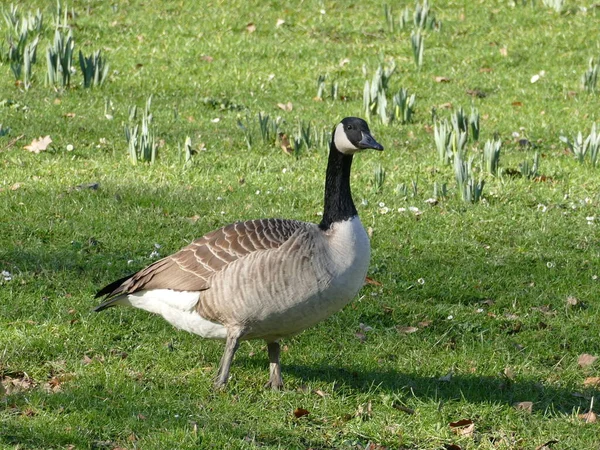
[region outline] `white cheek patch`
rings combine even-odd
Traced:
[[[349,140],[344,130],[344,125],[341,123],[336,126],[334,137],[334,143],[336,147],[341,153],[348,154],[353,154],[360,150],[360,149],[353,144]]]

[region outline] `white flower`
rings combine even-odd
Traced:
[[[542,204],[538,204],[537,206],[537,210],[542,212],[546,212],[547,210],[547,206]]]
[[[74,147],[72,144],[69,144],[66,146],[66,150],[69,151],[73,151]]]
[[[418,208],[413,206],[412,206],[408,208],[410,212],[416,213],[420,212]]]
[[[383,202],[379,202],[379,207],[381,208],[385,207],[385,203]]]
[[[453,320],[454,316],[453,318],[453,315],[449,315],[447,318],[447,320]]]
[[[216,117],[218,118],[211,119],[211,122],[214,123],[218,123],[220,120],[220,118]]]
[[[549,268],[553,268],[555,267],[555,263],[553,262],[549,261],[546,264],[548,269]]]
[[[420,278],[416,281],[421,285],[424,285],[425,284],[425,280],[424,278]]]
[[[406,210],[406,208],[402,207],[398,209],[398,212],[405,212]]]
[[[12,279],[12,274],[9,272],[5,270],[4,269],[1,273],[1,274],[4,279],[4,281],[11,281]]]
[[[255,193],[256,195],[260,195],[261,191],[259,190],[258,189]]]
[[[389,208],[387,207],[384,207],[380,208],[379,212],[382,214],[387,214],[389,212]]]

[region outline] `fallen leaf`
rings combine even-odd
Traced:
[[[276,23],[276,28],[278,28],[282,26],[284,23],[285,25],[285,20],[281,19],[278,19]]]
[[[586,387],[600,387],[600,377],[589,377],[584,380],[583,385]]]
[[[294,151],[290,144],[288,136],[284,133],[279,133],[278,137],[279,137],[280,146],[285,153],[290,155],[294,153]]]
[[[413,326],[396,326],[396,330],[400,333],[406,334],[410,334],[415,332],[418,331],[418,328]]]
[[[382,286],[382,283],[367,276],[365,279],[365,284],[367,285],[378,286]]]
[[[475,426],[473,421],[469,419],[462,419],[455,422],[448,423],[454,433],[460,436],[465,436],[469,437],[473,435],[474,430],[474,426]]]
[[[467,89],[465,92],[469,95],[473,97],[480,98],[484,98],[488,95],[485,92],[478,89]]]
[[[327,396],[328,394],[323,391],[319,389],[315,389],[317,390],[314,390],[314,393],[318,395],[323,398]]]
[[[523,103],[519,101],[515,101],[514,103],[513,101],[511,105],[515,107],[519,107],[523,106]]]
[[[479,72],[482,73],[489,73],[493,71],[493,69],[488,67],[483,67],[479,69]]]
[[[503,47],[499,49],[500,54],[505,57],[508,55],[508,51],[506,47]]]
[[[248,33],[252,33],[256,31],[256,27],[254,23],[251,22],[247,24],[246,29]]]
[[[14,378],[9,376],[7,376],[0,380],[0,384],[2,384],[6,394],[9,395],[20,392],[26,391],[32,389],[35,385],[34,381],[25,373],[19,373],[19,376]]]
[[[76,114],[74,113],[66,113],[65,116],[67,118],[72,118],[76,117]]]
[[[425,328],[431,325],[432,322],[429,320],[425,320],[423,321],[419,321],[417,325],[421,328]]]
[[[278,103],[277,106],[281,109],[287,112],[288,112],[292,111],[293,107],[293,104],[290,102],[286,102],[288,103]]]
[[[578,303],[578,299],[572,296],[568,296],[566,301],[568,306],[576,306]]]
[[[405,413],[411,415],[415,414],[415,410],[414,410],[403,405],[395,401],[392,403],[392,407]]]
[[[38,138],[33,140],[30,145],[24,146],[25,149],[38,155],[41,151],[45,151],[48,147],[52,140],[48,134],[47,136]]]
[[[92,363],[93,361],[93,359],[86,355],[84,355],[82,360],[83,364],[88,365]]]
[[[443,76],[438,76],[434,77],[435,82],[440,83],[446,83],[451,81],[451,79]]]
[[[452,109],[452,103],[448,102],[446,103],[441,104],[437,107],[440,109]]]
[[[355,416],[360,418],[364,420],[368,420],[372,415],[372,403],[370,399],[367,403],[359,405],[355,414]]]
[[[189,217],[186,220],[191,223],[193,224],[197,222],[200,218],[200,216],[196,214],[196,215]]]
[[[513,404],[513,407],[518,410],[522,410],[531,413],[532,411],[533,406],[533,402],[529,401],[524,401],[522,402],[518,402]]]
[[[297,418],[299,418],[305,416],[309,414],[309,411],[303,408],[297,408],[293,411],[293,415]]]
[[[578,418],[584,421],[586,422],[584,423],[595,423],[597,420],[597,418],[596,414],[592,411],[590,411],[590,412],[578,415]]]
[[[214,58],[212,56],[208,55],[202,55],[200,58],[200,59],[209,63],[213,62]]]
[[[347,64],[350,63],[350,59],[346,58],[344,58],[339,62],[339,66],[342,67]]]
[[[362,343],[366,341],[366,335],[364,333],[358,332],[356,334],[355,332],[355,337]]]
[[[558,440],[554,439],[551,440],[535,448],[537,449],[534,450],[550,450],[550,446],[554,444],[559,442]]]
[[[578,361],[578,365],[583,368],[591,366],[598,358],[598,357],[588,354],[583,354],[579,356]]]
[[[503,372],[507,379],[508,378],[509,380],[513,380],[515,379],[515,375],[513,370],[509,367],[506,367]]]
[[[10,186],[10,190],[14,191],[17,190],[21,187],[21,183],[17,182]]]
[[[463,450],[461,449],[463,448],[456,444],[444,444],[444,449],[447,450]]]

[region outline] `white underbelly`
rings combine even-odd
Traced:
[[[176,291],[168,289],[156,289],[154,290],[140,291],[129,295],[120,302],[161,316],[175,327],[201,336],[207,338],[222,339],[226,338],[226,328],[221,324],[207,320],[199,315],[196,310],[196,306],[201,292],[180,291]]]

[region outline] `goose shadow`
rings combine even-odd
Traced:
[[[323,364],[313,366],[294,364],[282,364],[282,373],[284,380],[284,389],[293,390],[305,390],[306,386],[315,385],[331,385],[334,392],[347,394],[352,392],[396,395],[400,398],[414,397],[423,400],[432,400],[444,402],[457,401],[466,401],[470,403],[502,404],[511,405],[521,402],[533,402],[533,411],[552,411],[569,414],[575,409],[586,409],[589,405],[590,397],[600,394],[597,390],[584,396],[568,386],[560,387],[544,384],[538,379],[519,376],[511,379],[501,374],[497,376],[470,374],[452,374],[442,377],[430,377],[415,373],[406,373],[391,369],[373,370],[351,365],[344,367],[336,367]],[[264,369],[266,365],[260,360],[242,356],[237,363]]]

